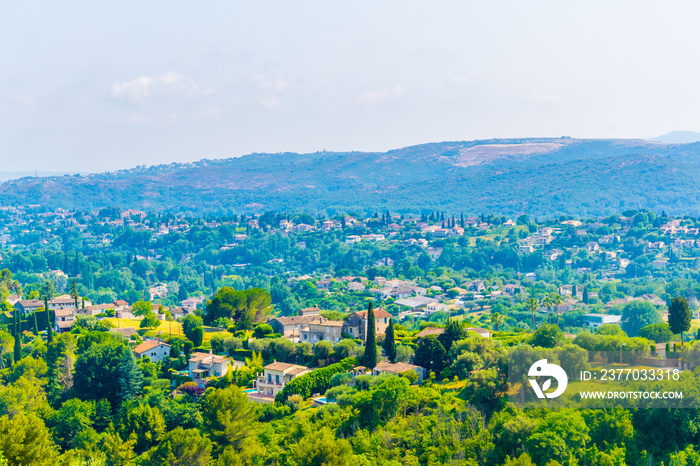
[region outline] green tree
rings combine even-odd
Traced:
[[[236,386],[231,386],[227,388],[208,391],[202,402],[202,414],[204,422],[204,429],[216,445],[215,449],[219,452],[227,445],[231,445],[239,452],[254,443],[254,439],[260,428],[255,404],[249,401],[247,395]]]
[[[148,311],[142,316],[144,316],[139,325],[140,328],[155,328],[160,325],[160,321],[156,315],[152,311]]]
[[[203,320],[201,317],[191,314],[182,319],[182,329],[184,334],[187,339],[193,340],[194,332],[196,328],[201,328],[203,325]]]
[[[222,287],[217,292],[213,298],[207,304],[204,319],[207,324],[211,324],[219,318],[223,317],[231,319],[237,322],[239,328],[248,330],[253,328],[255,323],[263,322],[272,309],[270,293],[260,288],[254,288],[246,290],[238,291],[231,287]]]
[[[536,298],[532,297],[527,300],[525,307],[531,312],[531,331],[535,332],[535,312],[537,311],[539,307],[539,303]]]
[[[657,324],[651,324],[641,328],[639,332],[639,336],[646,339],[651,340],[657,343],[665,343],[670,341],[673,337],[673,333],[670,328],[669,324],[665,323],[659,323]]]
[[[54,466],[58,459],[58,451],[51,438],[51,434],[41,419],[34,414],[24,413],[11,418],[7,415],[0,417],[0,450],[10,465]]]
[[[392,363],[396,362],[396,348],[394,327],[393,323],[393,319],[390,319],[388,327],[385,334],[385,339],[383,345],[383,347],[388,358]]]
[[[435,336],[429,336],[421,339],[415,352],[414,363],[419,366],[423,367],[427,370],[439,373],[444,369],[447,353],[443,345],[437,339]]]
[[[142,381],[139,376],[140,372],[130,349],[118,341],[114,340],[109,340],[101,344],[94,344],[78,356],[75,365],[74,383],[73,387],[80,398],[90,400],[105,398],[113,405],[126,398],[130,394],[137,393]]]
[[[467,335],[467,331],[463,328],[460,322],[455,319],[450,319],[447,324],[444,332],[437,337],[439,342],[441,343],[444,348],[446,352],[449,352],[454,342],[464,339]]]
[[[184,429],[179,426],[166,434],[163,440],[160,441],[150,454],[149,464],[156,466],[204,466],[210,464],[211,459],[212,443],[206,436],[202,436],[198,429]]]
[[[194,345],[195,348],[200,346],[202,345],[204,336],[203,327],[199,326],[201,327],[196,327],[192,330],[191,335],[191,340]]]
[[[658,310],[649,301],[633,300],[625,304],[622,313],[622,328],[628,335],[633,336],[638,335],[640,329],[648,325],[662,322],[661,316]]]
[[[362,364],[366,367],[372,369],[377,365],[376,327],[376,322],[373,307],[373,303],[371,300],[368,305],[368,312],[367,317],[368,321],[364,357],[363,355]]]
[[[668,319],[668,324],[671,331],[675,334],[681,333],[681,346],[684,342],[683,337],[684,332],[690,331],[692,317],[687,300],[683,297],[676,297],[671,299],[670,305],[668,307],[669,312]]]
[[[122,438],[137,438],[133,448],[139,454],[158,444],[165,435],[165,420],[160,410],[156,407],[151,407],[146,403],[135,400],[130,400],[122,405],[118,413],[116,425],[118,431]]]
[[[549,348],[553,348],[559,344],[562,340],[564,335],[557,325],[546,323],[548,324],[541,324],[539,327],[530,338],[530,344],[535,347]]]
[[[153,311],[154,307],[152,302],[150,301],[139,300],[132,305],[132,311],[133,315],[138,316],[144,316]]]
[[[295,464],[299,466],[315,466],[319,465],[338,466],[348,466],[353,464],[352,448],[349,441],[344,439],[338,439],[330,428],[323,427],[317,431],[307,433],[299,442],[292,446],[290,450],[291,456]]]

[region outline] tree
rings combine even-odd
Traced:
[[[236,386],[231,386],[224,389],[217,389],[209,391],[202,402],[202,415],[204,423],[204,430],[217,445],[216,450],[220,452],[226,445],[230,445],[240,452],[249,444],[254,442],[254,438],[260,428],[255,404],[249,401],[247,395]]]
[[[629,336],[637,336],[641,328],[651,324],[661,323],[662,319],[660,313],[654,305],[647,301],[637,300],[632,300],[625,305],[622,312],[622,328]]]
[[[651,324],[641,328],[639,332],[639,336],[646,339],[651,340],[657,343],[665,343],[670,341],[673,337],[673,333],[670,328],[669,324],[665,323],[659,323],[657,324]]]
[[[8,332],[0,331],[0,369],[5,369],[5,355],[9,353],[12,348],[14,348],[15,342],[14,343],[15,338]]]
[[[505,320],[505,316],[501,314],[496,312],[497,313],[491,313],[489,318],[491,322],[495,327],[494,331],[497,332],[499,331],[499,326],[503,324]]]
[[[115,339],[111,339],[101,344],[93,344],[77,358],[75,365],[74,384],[73,386],[78,397],[88,400],[94,400],[102,398],[108,399],[113,406],[131,394],[137,393],[142,381],[138,367],[129,348]]]
[[[557,293],[556,293],[551,296],[552,303],[555,308],[556,320],[556,325],[559,326],[560,320],[559,307],[562,303],[563,305],[564,299]]]
[[[410,362],[414,355],[414,350],[409,346],[400,344],[396,346],[396,360],[399,362]]]
[[[314,466],[318,465],[339,466],[349,466],[354,463],[353,459],[352,448],[349,441],[344,439],[338,439],[330,428],[323,426],[320,430],[306,433],[296,444],[291,447],[290,452],[293,459],[293,464],[300,466]]]
[[[14,360],[16,364],[22,358],[21,337],[19,315],[19,311],[14,311],[14,329],[15,327],[14,335]]]
[[[551,324],[551,307],[553,306],[553,302],[549,295],[550,294],[546,294],[542,300],[542,305],[546,307],[547,309],[548,320],[547,321],[548,324]]]
[[[151,301],[139,300],[132,305],[132,311],[133,315],[138,316],[144,316],[149,312],[153,312],[153,305]]]
[[[204,336],[203,327],[199,326],[200,327],[195,327],[191,333],[191,337],[190,340],[191,340],[195,347],[199,347],[202,345]]]
[[[0,417],[0,450],[10,465],[22,465],[53,466],[57,464],[58,451],[52,440],[51,434],[41,419],[33,414],[23,413],[11,418],[7,415]]]
[[[365,348],[362,365],[372,370],[377,364],[376,328],[376,322],[373,307],[373,303],[371,300],[368,305],[368,312],[367,317],[368,321]]]
[[[260,288],[254,288],[242,291],[238,291],[231,287],[222,287],[217,292],[212,300],[207,303],[204,319],[207,324],[213,323],[218,318],[225,317],[235,321],[240,329],[253,329],[255,323],[263,322],[272,309],[270,293]]]
[[[585,284],[583,289],[582,296],[582,302],[585,304],[589,304],[589,288],[588,284]]]
[[[160,321],[156,315],[151,311],[147,311],[144,316],[140,323],[140,328],[155,328],[160,325]]]
[[[393,323],[393,319],[390,319],[388,327],[385,334],[385,339],[383,345],[386,354],[390,362],[394,363],[396,360],[396,348],[394,327]]]
[[[546,348],[554,348],[563,338],[563,334],[559,327],[555,325],[547,323],[548,324],[542,324],[534,333],[530,339],[530,343],[532,346]]]
[[[204,466],[210,464],[211,457],[212,443],[206,436],[202,436],[198,429],[184,429],[179,426],[166,434],[164,439],[151,451],[149,464],[175,466]]]
[[[437,339],[435,336],[429,336],[422,339],[421,340],[415,352],[414,363],[419,366],[423,367],[429,371],[439,373],[444,369],[445,361],[447,353],[443,345]]]
[[[73,278],[72,280],[70,296],[74,299],[76,309],[80,308],[79,307],[78,303],[79,297],[79,295],[77,287],[77,283],[76,278]]]
[[[460,322],[454,319],[450,319],[445,328],[445,331],[437,337],[439,342],[441,343],[444,348],[448,353],[454,342],[464,339],[467,335],[467,331],[463,328]]]
[[[683,297],[676,297],[671,299],[669,307],[668,324],[671,331],[675,334],[681,333],[681,345],[683,345],[683,333],[689,331],[690,329],[692,317],[687,300]]]
[[[526,301],[526,308],[530,311],[531,311],[532,318],[531,322],[531,331],[533,331],[534,333],[535,327],[535,313],[538,309],[539,307],[539,303],[536,298],[532,297]]]

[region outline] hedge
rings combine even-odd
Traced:
[[[247,358],[252,358],[254,352],[250,350],[246,349],[235,349],[229,352],[229,353],[234,360],[244,361],[246,357]]]
[[[353,357],[349,357],[323,368],[316,369],[311,372],[298,377],[286,384],[282,391],[277,394],[275,402],[282,403],[290,396],[296,394],[300,395],[305,399],[311,396],[315,393],[323,393],[331,387],[331,377],[336,374],[346,372],[357,365],[357,360]]]

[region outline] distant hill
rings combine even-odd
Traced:
[[[674,131],[667,134],[650,139],[651,141],[655,141],[662,142],[669,144],[686,144],[691,143],[700,142],[700,132],[684,131]]]
[[[522,213],[538,216],[557,216],[563,214],[582,216],[602,215],[634,208],[646,208],[676,214],[700,215],[700,143],[675,145],[639,140],[582,140],[562,138],[558,139],[520,139],[432,143],[383,152],[323,152],[308,154],[252,154],[237,158],[155,166],[98,174],[12,180],[0,184],[0,205],[38,204],[84,210],[112,206],[194,214],[208,213],[258,212],[269,210],[319,211],[327,213],[388,209],[394,212],[415,213],[436,208],[452,213],[491,213],[512,216]]]

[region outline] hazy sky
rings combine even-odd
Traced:
[[[700,130],[700,62],[698,58],[700,2],[590,1],[370,1],[208,1],[24,2],[0,0],[0,170],[100,171],[155,164],[237,156],[253,152],[340,150],[384,150],[433,141],[539,136],[608,137],[652,137],[674,130]]]

